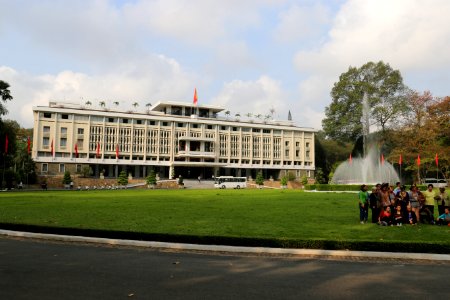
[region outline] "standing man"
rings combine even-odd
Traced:
[[[369,195],[367,191],[367,186],[364,184],[362,184],[360,190],[358,194],[359,203],[360,213],[360,223],[363,224],[367,222],[368,216],[369,199]]]
[[[429,222],[434,223],[434,202],[436,194],[435,193],[433,190],[433,184],[429,184],[428,183],[427,190],[422,193],[423,194],[425,198],[425,202],[424,204],[425,208],[429,210],[431,215],[430,217],[431,221]]]
[[[444,213],[444,209],[446,208],[450,208],[450,195],[445,191],[445,187],[440,187],[439,189],[439,193],[435,198],[436,201],[438,205],[438,209],[439,215],[442,215]]]

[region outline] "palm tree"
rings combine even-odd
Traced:
[[[275,113],[275,109],[272,107],[269,111],[271,116],[273,117],[274,113]]]
[[[100,101],[99,104],[102,108],[105,108],[106,104],[105,101]]]
[[[12,100],[14,98],[10,95],[10,91],[9,89],[10,85],[8,83],[1,80],[0,81],[0,99],[5,102],[8,100]],[[7,109],[0,102],[0,115],[4,115],[8,113]]]
[[[258,114],[254,116],[257,118],[260,119],[262,118],[262,115],[260,114]]]
[[[150,108],[152,105],[151,103],[147,103],[145,106],[147,107],[147,111],[149,114]]]
[[[135,109],[140,105],[136,102],[135,101],[132,105]]]
[[[240,113],[236,113],[235,116],[236,120],[239,120],[240,116],[241,117]]]
[[[265,121],[268,121],[271,117],[271,115],[265,115],[264,118]]]
[[[87,106],[91,106],[92,105],[92,101],[91,103],[89,100],[85,102],[86,107]]]
[[[225,112],[226,117],[227,115],[227,120],[230,114],[230,111],[228,110],[226,111]]]
[[[117,106],[119,106],[119,102],[118,101],[114,101],[113,104]]]

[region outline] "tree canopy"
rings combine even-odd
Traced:
[[[322,122],[323,128],[326,136],[344,142],[355,141],[357,137],[361,136],[363,127],[361,120],[363,113],[363,107],[362,102],[364,94],[367,94],[370,110],[369,115],[370,121],[370,125],[374,125],[383,131],[394,122],[396,116],[406,111],[405,92],[405,88],[402,77],[399,71],[391,68],[390,65],[381,61],[377,63],[369,62],[358,68],[354,67],[350,67],[347,72],[340,75],[339,81],[334,84],[331,92],[332,102],[325,110],[326,117]]]

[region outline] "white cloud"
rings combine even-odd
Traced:
[[[255,115],[260,114],[264,116],[269,114],[271,108],[275,108],[275,116],[285,113],[284,121],[287,119],[286,97],[282,90],[281,83],[267,76],[262,76],[259,79],[252,81],[233,80],[224,84],[222,89],[216,97],[211,102],[215,104],[229,109],[232,114],[240,113],[243,117],[248,113]]]
[[[132,4],[127,4],[124,9],[125,17],[137,26],[142,26],[154,34],[160,36],[176,38],[177,40],[209,47],[214,47],[213,42],[229,37],[231,32],[245,30],[245,28],[252,28],[259,25],[261,21],[258,11],[259,8],[273,1],[259,1],[255,0],[247,1],[232,0],[224,1],[194,0],[157,0],[155,1],[138,1]]]
[[[17,120],[23,127],[31,127],[33,123],[32,106],[47,105],[49,101],[62,101],[82,104],[89,100],[95,105],[100,101],[105,101],[110,105],[115,101],[119,101],[121,109],[126,110],[131,109],[131,103],[138,102],[141,110],[145,110],[145,104],[170,99],[183,100],[191,96],[194,76],[185,72],[175,60],[160,56],[154,56],[128,66],[123,65],[111,72],[94,75],[70,71],[62,71],[55,75],[45,74],[37,76],[18,71],[8,67],[0,66],[0,78],[10,84],[11,93],[14,99],[6,104],[9,114],[3,118]]]
[[[406,84],[415,84],[409,87],[416,89],[437,89],[437,92],[449,92],[443,90],[449,79],[450,57],[447,52],[450,47],[450,18],[446,15],[450,8],[450,2],[445,0],[437,0],[428,2],[408,0],[389,1],[379,0],[360,1],[350,0],[342,6],[333,23],[333,27],[329,32],[328,41],[320,47],[310,50],[299,51],[295,56],[294,63],[298,71],[308,77],[299,84],[300,97],[304,102],[311,101],[313,107],[317,107],[329,105],[330,101],[329,93],[333,82],[338,81],[340,74],[346,72],[349,66],[354,66],[358,67],[369,61],[377,61],[382,60],[401,72]],[[415,74],[425,72],[430,75],[421,82],[414,81],[408,82],[408,78],[414,78]],[[440,82],[436,82],[435,74],[441,74]]]
[[[304,40],[322,34],[325,27],[330,21],[331,11],[328,7],[320,3],[314,3],[310,6],[304,5],[293,4],[286,10],[279,13],[279,23],[273,31],[273,35],[276,40],[284,42],[290,42],[300,40]]]

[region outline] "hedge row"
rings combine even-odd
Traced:
[[[307,190],[328,191],[359,191],[361,186],[362,185],[346,185],[326,184],[309,184],[304,186],[304,189]],[[420,190],[426,190],[427,186],[425,185],[417,185]],[[368,187],[368,191],[370,191],[373,185],[367,185]],[[407,186],[408,191],[410,186]]]
[[[121,239],[151,241],[214,245],[280,248],[337,250],[370,251],[393,252],[405,252],[450,254],[450,242],[448,241],[426,243],[413,241],[407,242],[365,241],[339,240],[323,240],[311,239],[307,240],[289,239],[265,238],[232,237],[214,236],[177,235],[169,234],[158,234],[135,232],[83,229],[28,225],[4,223],[0,223],[0,228],[4,229],[51,234],[59,234],[77,236],[95,237],[115,239]]]

